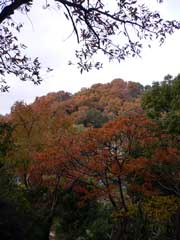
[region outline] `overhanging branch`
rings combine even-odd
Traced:
[[[10,17],[13,13],[14,15],[14,11],[24,4],[28,4],[29,5],[32,0],[15,0],[14,2],[9,5],[8,5],[5,7],[3,9],[0,14],[0,24],[6,19]]]

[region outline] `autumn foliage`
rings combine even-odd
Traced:
[[[60,207],[64,200],[67,193],[75,194],[77,200],[76,207],[80,208],[95,201],[99,204],[109,206],[111,222],[111,240],[132,239],[128,234],[136,234],[136,239],[145,239],[146,235],[151,234],[163,239],[169,234],[168,225],[171,230],[171,234],[178,235],[178,224],[177,220],[178,214],[180,190],[179,183],[180,168],[179,135],[173,135],[165,130],[153,119],[148,118],[140,105],[140,95],[143,90],[141,85],[134,83],[127,83],[122,80],[114,80],[113,82],[105,85],[98,84],[89,89],[84,89],[74,95],[65,92],[51,93],[44,97],[36,99],[34,103],[28,105],[22,102],[16,103],[12,108],[11,114],[1,120],[3,129],[1,141],[6,142],[5,124],[10,124],[12,129],[11,139],[14,143],[11,149],[7,148],[7,154],[4,158],[7,163],[13,166],[15,175],[18,179],[18,184],[34,196],[31,204],[39,211],[41,210],[46,217],[46,229],[50,230],[54,220],[57,216]]]

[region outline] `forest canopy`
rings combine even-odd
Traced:
[[[0,118],[0,134],[1,138],[0,151],[0,205],[1,209],[0,220],[0,232],[4,239],[47,240],[52,233],[58,240],[64,238],[68,240],[82,239],[87,240],[140,240],[159,240],[180,239],[179,211],[180,189],[179,176],[180,172],[179,117],[179,106],[177,102],[180,91],[179,84],[180,80],[179,76],[173,78],[168,75],[162,83],[155,83],[150,87],[143,87],[140,83],[126,82],[121,79],[115,79],[110,83],[93,85],[90,89],[85,88],[73,95],[63,91],[36,98],[32,104],[17,102],[12,106],[11,113]]]

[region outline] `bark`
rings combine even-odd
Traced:
[[[121,179],[122,178],[118,177],[118,181],[119,187],[120,196],[124,210],[127,212],[128,210],[126,205],[124,196],[122,186]]]
[[[50,240],[50,233],[53,222],[54,215],[57,203],[57,199],[58,199],[57,195],[58,193],[58,189],[60,182],[61,176],[58,176],[56,186],[53,193],[51,206],[49,215],[48,216],[46,221],[45,219],[45,223],[44,227],[45,225],[43,240]]]
[[[43,240],[49,240],[50,233],[53,220],[53,217],[51,216],[49,217],[48,217],[44,225],[43,234]]]
[[[29,187],[27,174],[25,174],[27,173],[23,174],[23,178],[24,184],[27,190]]]
[[[176,236],[176,240],[180,240],[180,207],[179,207],[176,213],[175,218],[175,222]]]
[[[3,9],[0,14],[0,24],[6,19],[10,17],[13,13],[14,15],[14,11],[24,4],[27,4],[31,1],[29,0],[15,0],[13,3],[8,5],[4,8]]]
[[[127,240],[128,238],[128,220],[127,218],[123,218],[119,223],[115,225],[112,233],[111,240]]]

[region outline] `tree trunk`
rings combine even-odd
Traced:
[[[126,227],[128,227],[128,223],[127,220],[129,219],[123,218],[123,220],[121,220],[118,224],[114,226],[113,232],[111,238],[111,240],[127,240],[128,238],[128,231],[127,233],[128,228]]]
[[[43,229],[44,227],[43,232],[43,240],[49,240],[50,239],[49,236],[50,238],[50,233],[53,220],[53,217],[47,217],[49,218],[45,221],[44,225]]]
[[[180,207],[179,207],[176,213],[175,218],[175,222],[176,236],[176,240],[180,240]]]

